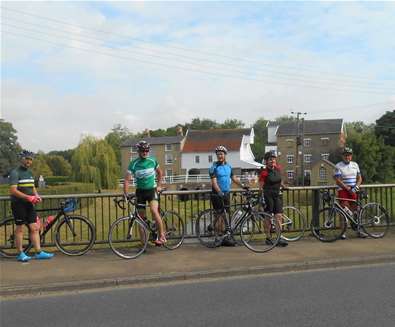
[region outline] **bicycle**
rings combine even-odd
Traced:
[[[58,211],[55,216],[49,216],[40,233],[40,242],[44,244],[46,234],[55,226],[55,246],[63,253],[70,256],[79,256],[84,254],[92,248],[96,239],[95,228],[91,221],[86,217],[79,215],[68,215],[75,210],[77,203],[74,197],[60,203],[60,207],[56,208],[42,209],[37,209],[36,212],[54,211]],[[3,257],[12,258],[18,255],[15,245],[15,233],[16,225],[13,217],[9,217],[0,222],[0,253]],[[24,231],[23,240],[23,248],[26,254],[32,249],[33,245],[29,237],[29,232]]]
[[[321,192],[324,203],[329,203],[330,207],[325,207],[319,211],[319,216],[311,221],[311,232],[317,239],[323,242],[333,242],[340,238],[346,231],[348,222],[353,230],[359,232],[364,232],[369,236],[373,238],[382,238],[388,231],[390,222],[388,213],[380,204],[373,202],[367,203],[363,205],[362,200],[369,198],[365,192],[358,192],[358,200],[343,199],[330,194],[329,191]],[[352,202],[356,204],[356,209],[353,213],[348,207],[342,207],[339,201],[343,201],[341,200]]]
[[[277,244],[280,238],[280,227],[277,220],[267,213],[256,210],[255,207],[258,201],[255,195],[247,188],[241,195],[245,197],[246,202],[240,205],[230,217],[229,214],[229,208],[225,208],[224,212],[219,214],[213,209],[207,209],[202,211],[198,216],[195,225],[196,234],[201,244],[207,247],[212,248],[220,246],[225,238],[234,238],[239,244],[243,244],[252,251],[261,253],[266,252],[274,248]],[[236,235],[241,236],[239,241]]]
[[[111,224],[108,236],[108,239],[111,250],[118,256],[124,259],[132,259],[136,258],[146,251],[149,240],[154,241],[158,236],[158,229],[156,223],[141,217],[138,211],[136,195],[128,195],[127,199],[114,199],[117,206],[126,211],[130,204],[134,207],[133,211],[129,210],[128,215],[119,218]],[[166,233],[167,242],[163,244],[167,249],[172,250],[177,249],[183,242],[185,235],[184,224],[180,216],[175,211],[163,211],[159,206],[159,210]],[[148,207],[145,205],[139,204],[139,206]],[[127,200],[127,206],[124,204]]]
[[[306,228],[307,223],[305,217],[299,209],[293,206],[283,206],[282,220],[280,224],[281,228],[281,238],[287,241],[293,242],[301,239],[304,235]],[[260,203],[262,208],[266,208],[266,203],[263,195],[260,199]]]

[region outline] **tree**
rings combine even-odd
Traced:
[[[267,120],[262,117],[257,120],[253,125],[255,137],[254,139],[254,143],[251,147],[255,157],[257,161],[261,162],[263,159],[266,144],[267,144],[268,137],[268,133],[267,126],[268,120]]]
[[[195,118],[193,119],[192,119],[191,123],[185,125],[185,127],[189,129],[200,130],[205,130],[213,128],[218,128],[218,123],[215,121],[205,118],[201,119],[199,118]]]
[[[242,128],[246,125],[241,120],[233,119],[227,119],[223,122],[225,123],[220,124],[220,128],[227,129],[237,129]]]
[[[22,149],[17,140],[17,134],[16,136],[17,131],[13,128],[12,124],[0,118],[0,177],[6,174],[17,165],[18,161],[18,154]]]
[[[102,188],[111,189],[117,187],[119,168],[113,148],[104,140],[99,140],[93,137],[89,136],[84,138],[76,149],[72,158],[73,178],[77,181],[89,183],[94,183],[99,189]]]
[[[395,146],[395,110],[391,111],[388,111],[382,116],[377,120],[376,119],[375,133],[377,137],[382,137],[384,141],[385,145]]]
[[[125,140],[133,135],[128,129],[127,127],[122,127],[119,123],[112,128],[112,129],[110,133],[109,133],[105,136],[105,140],[112,148],[115,154],[117,162],[120,167],[121,164],[121,145]]]
[[[70,149],[66,150],[56,150],[48,152],[48,155],[57,155],[63,157],[66,161],[70,163],[71,161],[72,156],[74,151],[74,149]]]
[[[45,160],[55,176],[71,176],[72,170],[71,164],[61,156],[59,155],[45,155]]]
[[[45,177],[47,176],[51,176],[54,174],[53,173],[51,169],[47,163],[45,154],[41,153],[40,153],[35,156],[31,169],[34,177],[37,178],[41,175]]]

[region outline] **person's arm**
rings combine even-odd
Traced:
[[[10,194],[18,198],[25,199],[23,200],[29,201],[29,195],[26,194],[22,192],[17,189],[17,185],[11,185],[10,188]]]
[[[351,191],[351,186],[349,186],[345,184],[343,183],[345,182],[343,182],[341,177],[336,176],[334,177],[335,179],[336,185],[337,185],[343,189],[347,191]]]
[[[129,171],[127,171],[124,178],[123,191],[123,192],[125,196],[126,197],[128,193],[129,183],[130,180],[132,175],[131,174]]]
[[[160,193],[162,189],[162,185],[163,173],[159,166],[156,168],[157,180],[157,185],[156,189],[158,193]]]

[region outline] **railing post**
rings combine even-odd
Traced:
[[[310,222],[314,225],[318,225],[319,219],[320,201],[320,190],[318,189],[313,189],[312,200],[312,222]]]

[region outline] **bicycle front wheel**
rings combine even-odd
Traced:
[[[276,219],[271,215],[264,212],[255,212],[245,218],[241,227],[241,239],[245,246],[249,249],[255,252],[259,253],[263,253],[269,251],[274,248],[277,244],[281,236],[281,227],[277,219]]]
[[[185,236],[184,224],[180,216],[176,212],[172,211],[165,211],[162,216],[163,225],[164,225],[167,242],[164,245],[166,248],[171,250],[176,249],[182,244]]]
[[[287,206],[283,208],[283,218],[281,223],[282,231],[281,238],[282,238],[288,241],[295,241],[299,240],[303,237],[306,227],[306,219],[300,210],[295,207],[291,206]]]
[[[212,248],[220,246],[225,233],[226,222],[224,217],[226,213],[218,215],[214,209],[208,209],[201,212],[198,217],[196,221],[196,233],[199,240],[201,244],[209,248]]]
[[[95,240],[95,229],[93,224],[84,216],[73,215],[71,216],[65,216],[59,223],[56,227],[56,232],[55,243],[58,249],[63,253],[70,256],[76,256],[83,255],[93,247]]]
[[[317,219],[313,220],[311,224],[311,231],[314,236],[319,240],[323,242],[332,242],[337,240],[346,231],[347,225],[347,219],[341,210],[335,207],[328,207],[320,210]]]
[[[146,249],[148,242],[148,232],[146,228],[141,221],[133,217],[126,216],[118,219],[111,225],[109,233],[109,245],[111,249],[115,254],[124,259],[132,259],[136,258],[143,253]]]
[[[390,220],[389,222],[389,216],[385,209],[378,203],[368,203],[362,207],[360,215],[360,222],[364,231],[370,236],[374,238],[380,238],[384,236],[389,229]]]
[[[15,236],[16,226],[15,221],[13,217],[8,217],[0,222],[0,255],[6,258],[15,258],[18,254],[16,247],[15,240]],[[23,228],[23,241],[22,246],[24,250],[28,246],[30,242],[29,237],[29,229],[26,225]]]

